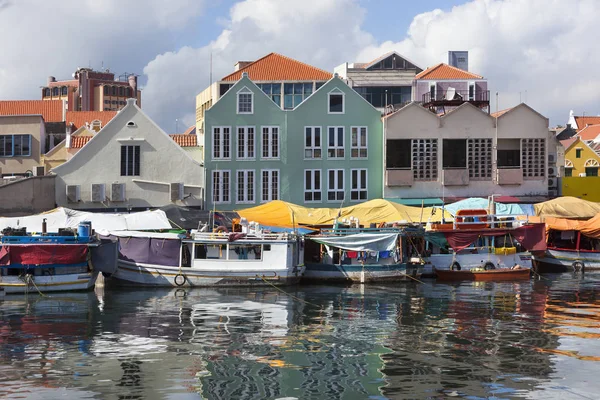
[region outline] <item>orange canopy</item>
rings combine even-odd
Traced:
[[[572,230],[580,232],[586,236],[592,238],[600,239],[600,212],[592,218],[586,221],[547,217],[544,220],[546,224],[546,229],[548,233],[550,230],[567,231]]]

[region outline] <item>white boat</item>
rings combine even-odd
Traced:
[[[134,232],[128,231],[110,232],[110,236],[117,238],[120,244],[119,256],[117,270],[112,274],[112,278],[135,285],[185,287],[236,286],[269,285],[284,285],[297,283],[304,272],[302,245],[301,237],[292,232],[274,233],[263,231],[257,226],[246,227],[244,232],[206,232],[192,231],[190,237],[181,234]]]

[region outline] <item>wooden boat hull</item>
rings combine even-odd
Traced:
[[[370,264],[366,265],[356,264],[337,265],[333,264],[317,263],[306,263],[306,268],[302,280],[323,283],[367,283],[386,282],[405,281],[420,277],[421,266],[413,265],[407,265],[406,263],[396,264]]]
[[[435,270],[437,280],[444,281],[505,281],[526,280],[530,278],[530,269],[497,269],[493,270],[484,271],[456,270]]]

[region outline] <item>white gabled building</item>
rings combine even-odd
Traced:
[[[146,115],[136,104],[136,99],[128,99],[125,107],[97,134],[78,152],[70,160],[50,171],[56,175],[55,197],[57,205],[77,209],[136,210],[173,204],[188,206],[204,206],[204,167],[196,161]]]

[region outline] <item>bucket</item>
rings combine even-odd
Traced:
[[[89,221],[81,221],[78,226],[78,237],[85,238],[89,238],[91,235],[91,222]]]

